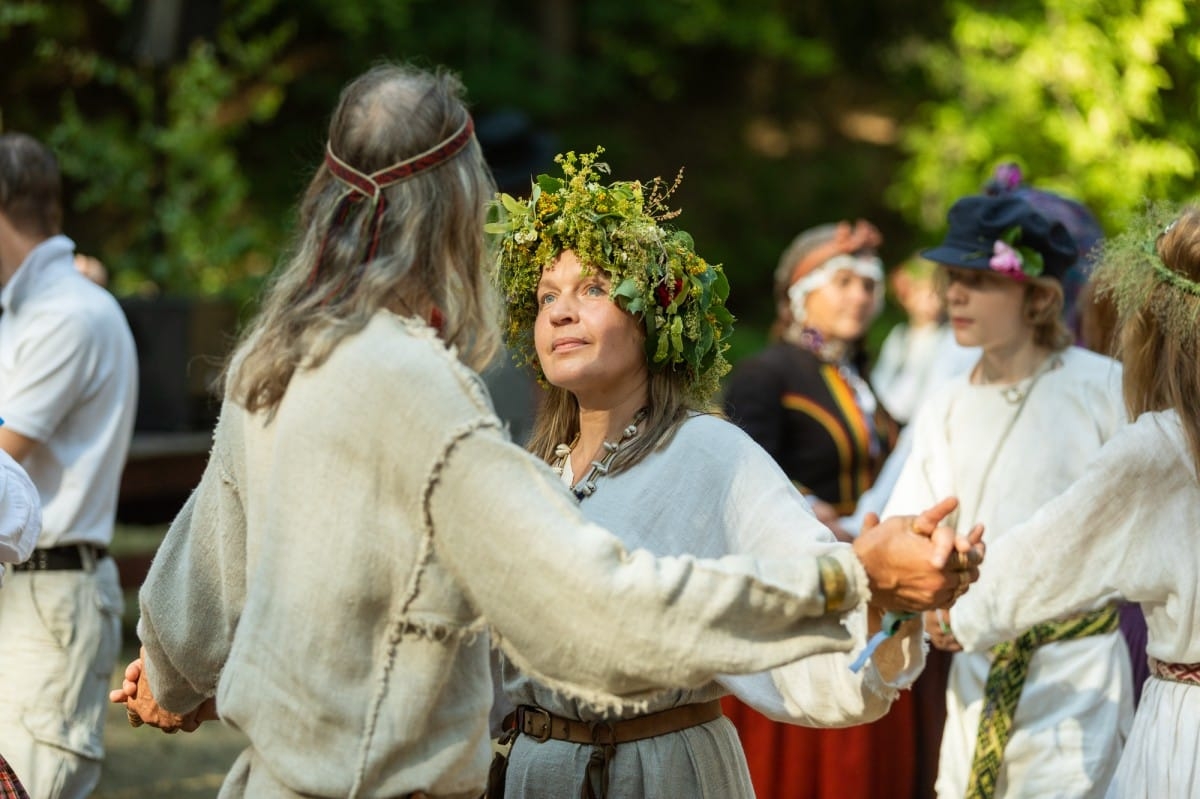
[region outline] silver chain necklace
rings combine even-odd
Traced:
[[[597,479],[608,473],[612,462],[621,448],[638,435],[638,425],[642,423],[648,414],[648,409],[642,408],[637,413],[631,423],[623,429],[621,437],[618,441],[604,441],[602,446],[603,454],[599,460],[593,460],[585,477],[574,485],[571,490],[579,501],[595,493]],[[555,447],[555,455],[557,459],[556,469],[559,475],[562,475],[572,451],[579,438],[578,433],[571,444],[560,444]]]

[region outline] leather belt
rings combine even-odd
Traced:
[[[83,570],[88,562],[94,563],[108,556],[107,549],[89,544],[73,544],[46,548],[35,549],[28,560],[13,566],[14,572],[33,571]],[[90,561],[85,557],[85,553],[90,553]]]
[[[523,705],[516,710],[516,729],[540,742],[555,739],[581,744],[618,744],[650,738],[678,731],[713,721],[723,716],[719,699],[707,702],[688,704],[645,715],[620,720],[586,722],[557,716],[539,707]]]

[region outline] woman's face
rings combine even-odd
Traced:
[[[865,334],[874,314],[876,280],[863,276],[850,269],[841,269],[834,273],[828,282],[808,293],[804,301],[805,315],[804,326],[814,329],[827,340],[850,342],[857,340]]]
[[[1024,319],[1023,309],[1026,290],[1024,284],[986,270],[945,267],[947,282],[945,297],[948,316],[957,342],[961,345],[981,347],[984,351],[1001,352],[1023,342],[1032,334],[1032,325]]]
[[[543,372],[549,382],[574,394],[583,405],[600,405],[611,399],[622,399],[635,387],[646,382],[648,374],[644,348],[644,333],[637,319],[617,306],[610,298],[610,280],[606,273],[592,268],[585,274],[575,252],[567,250],[543,270],[537,289],[538,314],[534,326],[535,349]]]

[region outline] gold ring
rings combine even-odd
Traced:
[[[127,704],[127,718],[130,725],[135,728],[142,726],[145,723],[138,713]]]
[[[969,553],[958,551],[952,552],[952,568],[957,571],[965,571],[970,568],[970,558]]]

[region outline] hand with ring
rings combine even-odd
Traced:
[[[966,536],[957,536],[953,529],[940,524],[957,506],[957,500],[949,497],[915,517],[892,517],[880,523],[874,514],[868,514],[862,532],[852,545],[868,574],[873,603],[888,610],[921,611],[947,605],[960,595],[960,589],[978,578],[978,564],[984,557],[983,528],[979,524]],[[961,563],[969,564],[966,570],[957,570],[953,567]]]

